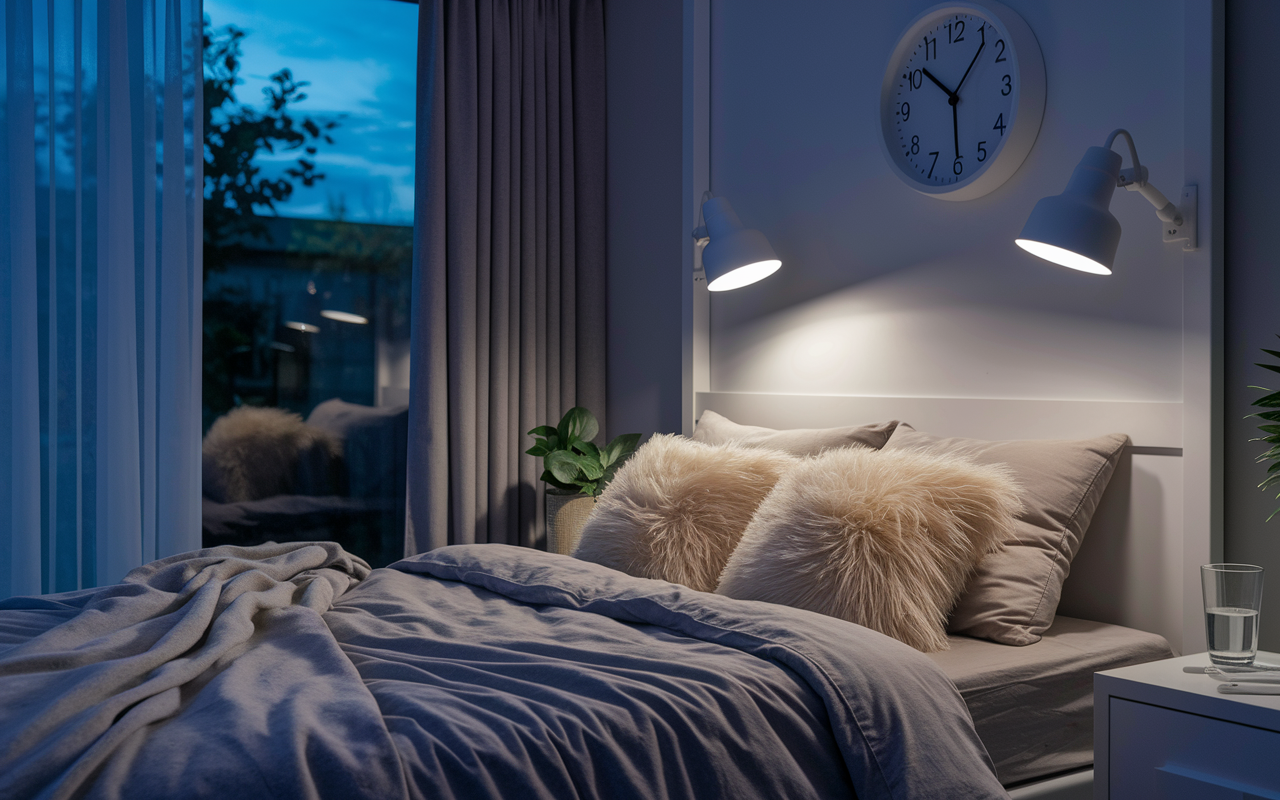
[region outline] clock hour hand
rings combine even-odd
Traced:
[[[937,85],[948,97],[953,106],[957,99],[956,94],[950,90],[944,85],[925,68],[922,71],[924,76]]]
[[[958,161],[960,157],[959,151],[958,132],[958,117],[956,100],[954,97],[951,101],[951,105],[953,113],[953,128],[955,148],[956,160]]]

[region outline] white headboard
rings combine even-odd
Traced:
[[[1183,403],[936,398],[908,398],[697,392],[696,411],[713,410],[738,423],[785,429],[841,426],[896,419],[933,434],[995,440],[1018,439],[1078,439],[1114,432],[1128,433],[1134,443],[1124,455],[1098,509],[1066,583],[1059,614],[1103,621],[1164,635],[1176,652],[1203,650],[1203,618],[1197,584],[1186,576],[1198,577],[1196,568],[1211,552],[1208,530],[1183,530]],[[1185,553],[1204,552],[1204,559],[1194,564],[1184,564]]]

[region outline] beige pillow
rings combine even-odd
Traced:
[[[1112,434],[1085,440],[1020,440],[999,442],[939,437],[916,431],[904,423],[895,429],[884,451],[923,450],[963,455],[980,464],[1006,464],[1022,488],[1023,511],[1019,516],[1016,530],[1003,549],[982,561],[951,615],[948,631],[1015,645],[1035,644],[1053,622],[1063,583],[1101,497],[1130,438],[1123,434]]]
[[[572,555],[634,575],[669,581],[703,591],[714,591],[720,573],[756,509],[783,473],[798,460],[781,452],[725,445],[714,446],[671,435],[657,435],[642,446],[623,466],[601,495]]]
[[[898,423],[894,421],[864,425],[821,429],[801,429],[781,430],[738,424],[709,409],[703,413],[696,426],[692,439],[709,444],[725,444],[732,443],[748,447],[776,449],[797,456],[815,455],[826,450],[858,445],[874,449],[882,448]]]
[[[890,452],[848,447],[810,458],[787,472],[756,513],[723,572],[717,592],[734,598],[765,601],[803,608],[870,627],[925,652],[948,649],[946,618],[975,566],[1012,533],[1019,489],[1003,467],[976,465],[962,458],[904,451]]]

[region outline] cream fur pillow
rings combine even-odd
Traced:
[[[341,442],[330,432],[306,424],[300,415],[279,408],[241,406],[216,419],[203,439],[202,450],[203,494],[217,502],[228,503],[249,501],[295,492],[300,472],[331,472],[331,463],[341,456]]]
[[[808,459],[787,473],[759,508],[723,571],[717,592],[734,598],[766,601],[808,609],[870,627],[925,652],[949,649],[945,631],[947,616],[979,561],[1012,534],[1020,504],[1017,485],[1004,467],[979,465],[958,457],[910,451],[878,451],[847,447]]]
[[[729,445],[709,445],[672,435],[657,435],[645,444],[625,463],[600,497],[572,555],[637,576],[670,581],[703,591],[714,591],[721,572],[757,508],[784,472],[799,460],[782,452]]]

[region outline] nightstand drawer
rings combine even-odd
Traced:
[[[1155,800],[1252,800],[1256,798],[1280,800],[1280,733],[1273,731],[1112,697],[1109,712],[1109,797],[1114,798],[1151,798]]]

